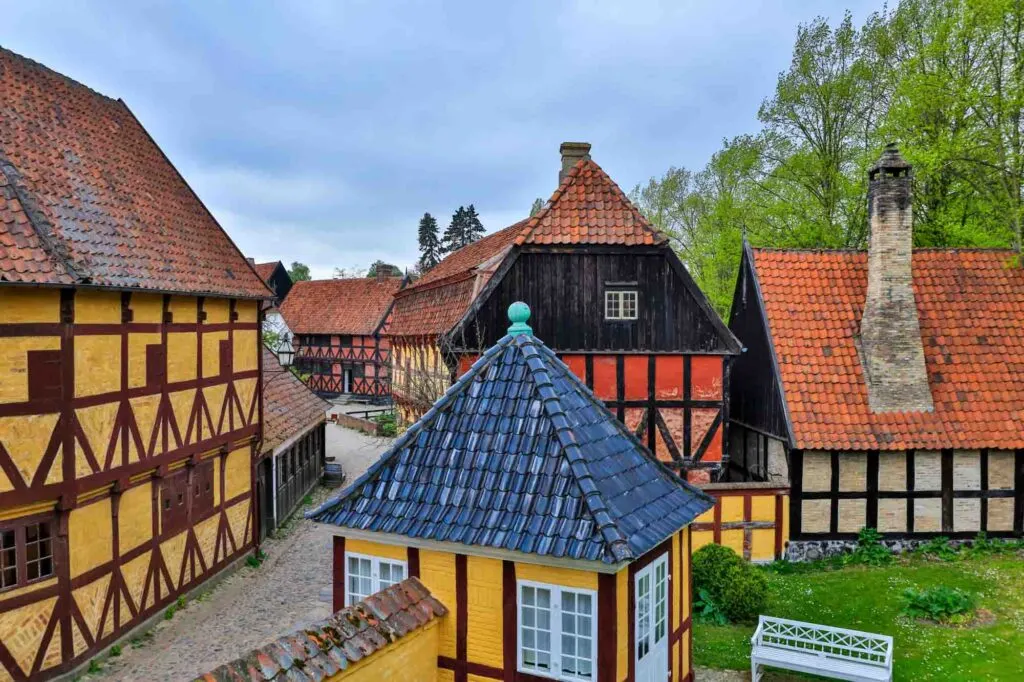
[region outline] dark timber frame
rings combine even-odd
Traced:
[[[804,491],[803,486],[803,451],[796,449],[790,452],[791,491],[790,518],[791,540],[856,540],[857,533],[839,533],[838,528],[839,500],[862,499],[866,501],[866,527],[877,527],[878,513],[878,501],[882,499],[907,499],[906,532],[883,532],[884,539],[925,539],[935,537],[947,537],[957,539],[974,539],[980,530],[993,537],[1020,537],[1024,535],[1024,449],[1014,450],[1014,489],[989,490],[988,464],[989,449],[979,450],[981,485],[979,490],[954,489],[953,449],[941,450],[941,487],[937,490],[915,490],[915,450],[906,450],[906,490],[888,491],[879,489],[879,451],[856,452],[830,451],[831,467],[830,489],[826,491]],[[862,491],[840,491],[839,484],[840,457],[867,457],[867,488]],[[831,507],[829,533],[809,533],[803,531],[801,509],[803,500],[829,500]],[[914,501],[939,499],[942,503],[941,531],[914,531]],[[1013,531],[989,531],[988,526],[988,500],[1007,498],[1014,499]],[[979,530],[959,531],[954,530],[954,502],[959,499],[980,499],[980,526]]]
[[[469,308],[440,344],[450,368],[457,371],[462,357],[472,357],[504,335],[507,324],[506,308],[514,301],[525,301],[533,312],[530,321],[536,335],[566,360],[577,355],[584,357],[585,367],[576,371],[623,423],[629,410],[643,410],[634,433],[666,463],[680,471],[703,469],[719,472],[728,460],[731,361],[742,347],[711,307],[670,246],[537,245],[512,247]],[[691,365],[694,357],[721,357],[721,397],[705,400],[692,395]],[[604,290],[620,290],[626,282],[638,291],[638,320],[604,320]],[[679,391],[675,397],[656,396],[658,357],[677,357],[682,359],[682,376],[674,383]],[[594,358],[614,355],[616,363],[615,396],[594,385]],[[692,444],[693,413],[699,409],[716,409],[717,415],[700,442]],[[646,373],[647,396],[626,398],[626,373]],[[663,410],[682,410],[682,432],[673,435]],[[638,365],[625,359],[638,356],[648,358],[641,370]],[[709,453],[709,446],[720,436],[721,452]]]
[[[172,294],[162,293],[161,322],[134,323],[130,292],[121,292],[121,323],[84,323],[75,321],[76,289],[61,289],[58,323],[0,323],[0,340],[23,337],[59,337],[61,349],[53,354],[59,362],[59,375],[29,376],[29,401],[0,404],[0,417],[59,414],[32,481],[25,485],[8,452],[0,446],[0,465],[11,480],[13,489],[0,494],[0,509],[56,501],[50,513],[54,574],[36,582],[43,586],[6,598],[0,592],[0,607],[7,611],[52,598],[57,598],[29,672],[25,675],[4,643],[0,641],[0,660],[17,682],[48,677],[71,670],[182,595],[241,558],[255,546],[257,514],[254,492],[256,450],[262,434],[261,350],[258,332],[263,317],[255,300],[256,321],[239,322],[235,299],[228,299],[228,322],[205,323],[204,297],[186,293],[173,296],[195,300],[196,322],[174,322],[170,306]],[[72,578],[68,520],[75,509],[105,499],[110,499],[111,558]],[[76,396],[75,339],[98,335],[120,337],[119,389],[94,395]],[[203,333],[227,332],[228,349],[233,349],[235,331],[253,330],[256,369],[234,372],[229,353],[216,376],[203,377]],[[151,486],[152,536],[127,552],[120,547],[118,515],[122,494],[145,485]],[[175,332],[193,333],[196,341],[196,378],[170,383],[166,366],[168,335]],[[128,366],[129,335],[134,333],[159,334],[162,353],[146,353],[148,361],[161,363],[151,373],[148,367],[146,385],[129,389]],[[161,522],[160,491],[163,480],[184,471],[186,500],[185,527],[165,528]],[[94,450],[79,421],[77,409],[108,404],[118,405],[106,450]],[[74,591],[105,576],[110,575],[99,624],[111,617],[111,627],[96,638],[76,600]],[[249,450],[249,489],[228,499],[225,492],[227,454],[240,449]],[[218,466],[220,487],[218,504],[192,503],[198,467]],[[122,567],[147,553],[151,557],[138,603],[132,596]],[[130,399],[159,395],[151,434],[141,434]],[[195,528],[211,518],[218,517],[213,556],[204,558]],[[185,423],[178,422],[169,394],[193,388],[197,393]],[[169,565],[161,550],[161,543],[184,532],[185,538],[179,565]],[[242,532],[237,538],[228,519],[228,509],[249,502]],[[61,663],[41,670],[59,624]],[[243,406],[234,382],[254,378],[254,389],[249,404]],[[221,405],[211,405],[202,389],[225,386]],[[47,483],[47,477],[59,454],[61,463],[61,482]],[[82,635],[86,648],[75,655],[73,622]],[[138,461],[129,461],[130,444],[138,449]],[[59,381],[59,391],[38,382]],[[92,473],[79,473],[79,458]]]

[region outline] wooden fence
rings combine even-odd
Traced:
[[[697,518],[693,525],[693,547],[695,551],[706,544],[713,543],[729,547],[748,560],[756,562],[768,562],[782,558],[789,538],[789,489],[774,483],[739,482],[706,484],[700,488],[715,498],[715,507]]]

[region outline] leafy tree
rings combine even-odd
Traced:
[[[470,204],[466,210],[465,215],[465,231],[463,236],[464,246],[474,242],[481,238],[485,233],[485,229],[480,220],[474,205]]]
[[[419,270],[424,273],[434,267],[440,260],[442,254],[436,218],[425,212],[419,223],[418,238],[420,253]]]
[[[308,281],[312,279],[309,268],[307,265],[297,261],[293,261],[288,273],[293,282],[304,281]]]
[[[538,197],[533,202],[528,216],[532,217],[542,210],[544,203],[542,199]]]
[[[372,263],[365,276],[371,278],[379,276],[378,274],[389,277],[402,277],[402,270],[398,266],[384,262],[385,261],[379,259]]]
[[[820,18],[798,28],[791,62],[758,110],[760,129],[726,140],[701,171],[677,168],[634,189],[630,196],[651,222],[668,235],[696,280],[722,315],[727,314],[744,236],[755,246],[865,248],[868,236],[867,171],[887,142],[897,142],[914,168],[914,239],[917,246],[977,246],[1017,248],[1019,265],[1024,232],[1024,2],[1019,0],[901,0],[893,9],[873,14],[858,28],[848,14],[833,27]]]

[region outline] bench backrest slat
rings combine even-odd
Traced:
[[[753,645],[790,650],[869,665],[887,668],[891,667],[893,639],[888,636],[785,619],[761,616],[758,627],[752,640]]]

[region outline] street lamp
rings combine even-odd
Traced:
[[[294,356],[294,350],[289,336],[285,335],[279,344],[276,352],[280,363],[284,367],[288,367],[292,364]]]

